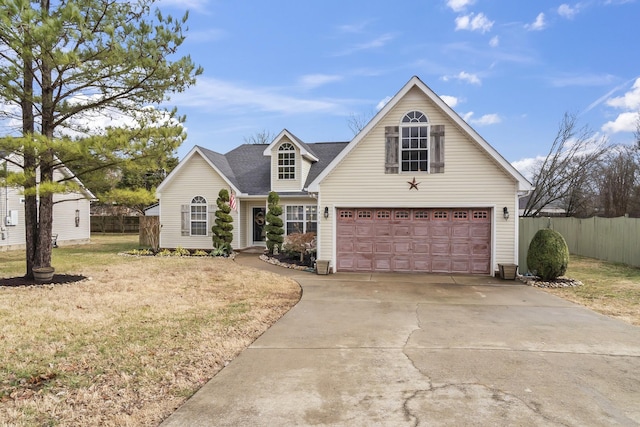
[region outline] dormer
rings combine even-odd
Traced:
[[[262,155],[271,157],[271,190],[278,192],[295,192],[302,191],[312,164],[318,161],[318,157],[312,152],[308,145],[303,142],[289,131],[285,129],[267,146]]]

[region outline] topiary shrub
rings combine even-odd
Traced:
[[[281,217],[283,211],[279,204],[279,195],[275,192],[270,192],[268,196],[268,211],[266,217],[266,224],[265,229],[267,240],[266,242],[269,254],[273,254],[277,247],[278,254],[282,249],[284,231],[283,226],[283,221]]]
[[[561,234],[551,229],[540,229],[534,236],[529,246],[527,257],[527,264],[530,271],[537,276],[546,281],[554,280],[560,276],[564,275],[568,266],[569,260],[569,250],[565,240]]]
[[[215,224],[212,228],[213,236],[213,244],[214,248],[220,251],[224,255],[229,255],[232,251],[231,245],[233,238],[232,229],[233,231],[233,217],[230,215],[231,209],[228,204],[230,199],[229,192],[225,189],[220,189],[217,201],[217,206]]]

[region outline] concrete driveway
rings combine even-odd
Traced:
[[[303,286],[303,300],[165,421],[162,426],[289,426],[312,425],[358,426],[448,426],[473,425],[535,426],[640,425],[640,328],[611,319],[523,284],[484,277],[436,275],[371,274],[337,274],[325,276],[275,269],[296,279]],[[273,268],[244,254],[237,261],[262,268]]]

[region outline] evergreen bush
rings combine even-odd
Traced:
[[[279,197],[277,193],[272,191],[268,196],[268,211],[266,217],[266,224],[265,229],[267,240],[266,242],[269,254],[273,254],[276,247],[278,251],[278,253],[281,252],[284,239],[283,221],[280,216],[282,215],[283,211],[279,204]]]
[[[231,209],[228,203],[230,199],[229,192],[225,189],[221,189],[218,196],[217,205],[215,224],[212,228],[213,236],[213,247],[223,255],[229,255],[232,251],[231,243],[233,239],[232,229],[233,231],[233,217],[230,215]]]
[[[537,276],[546,281],[554,280],[559,277],[565,274],[569,261],[569,250],[565,240],[561,234],[551,229],[540,229],[534,236],[529,246],[527,257],[527,264],[530,271]]]

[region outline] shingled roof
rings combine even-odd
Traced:
[[[201,151],[217,169],[227,177],[238,190],[247,195],[267,195],[271,189],[271,158],[262,154],[268,145],[264,144],[244,144],[227,153],[223,154],[198,146]],[[346,146],[349,142],[330,142],[328,143],[304,143],[306,149],[319,159],[312,164],[304,188],[317,177]]]

